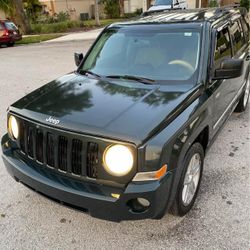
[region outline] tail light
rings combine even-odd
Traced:
[[[3,35],[4,36],[9,36],[9,31],[6,29],[5,28]]]

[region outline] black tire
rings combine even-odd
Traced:
[[[183,168],[177,191],[176,196],[170,211],[173,215],[183,216],[189,212],[193,206],[197,196],[199,190],[202,177],[203,168],[204,162],[204,151],[202,145],[199,143],[194,143],[188,150],[184,158],[183,163]],[[199,159],[200,165],[199,177],[197,186],[193,196],[191,200],[188,204],[184,204],[183,197],[184,182],[185,178],[188,168],[190,162],[192,158],[196,156],[197,153],[201,159]]]
[[[249,99],[250,85],[250,81],[249,77],[248,77],[245,89],[244,88],[244,92],[243,92],[238,104],[235,109],[235,112],[244,112],[246,110]]]
[[[9,47],[13,47],[15,43],[13,42],[11,42],[6,45]]]

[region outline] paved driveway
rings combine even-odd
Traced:
[[[103,29],[103,28],[99,29],[96,29],[88,31],[81,32],[77,32],[68,34],[61,37],[46,41],[43,43],[53,43],[75,41],[79,41],[92,40],[96,39],[96,37],[100,34]]]
[[[233,114],[207,155],[201,191],[194,208],[187,216],[180,218],[167,215],[161,220],[150,220],[115,223],[95,219],[86,214],[69,209],[44,198],[22,186],[9,177],[0,159],[0,249],[132,249],[249,249],[250,245],[250,182],[249,178],[250,168],[250,133],[249,118],[249,107],[245,114]],[[11,103],[34,89],[59,76],[75,69],[73,58],[73,51],[86,51],[91,41],[53,44],[46,44],[0,49],[0,136],[6,132],[6,109]]]

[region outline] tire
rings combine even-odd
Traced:
[[[13,42],[11,42],[6,45],[9,47],[13,47],[15,43]]]
[[[246,110],[249,99],[250,87],[250,78],[248,77],[245,89],[240,99],[238,104],[235,109],[235,112],[244,112]]]
[[[183,216],[189,212],[193,206],[197,196],[200,186],[200,181],[201,183],[204,161],[204,149],[200,143],[194,143],[188,150],[184,158],[183,163],[183,169],[180,180],[176,195],[174,202],[170,211],[173,215]]]

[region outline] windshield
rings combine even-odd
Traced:
[[[172,5],[173,4],[173,0],[156,0],[154,4],[154,6],[163,5]]]
[[[79,70],[88,71],[100,76],[123,76],[125,75],[141,77],[158,81],[179,80],[187,80],[193,77],[197,71],[200,46],[200,32],[195,30],[182,30],[178,31],[178,29],[166,30],[166,25],[158,30],[157,25],[153,25],[153,29],[150,25],[142,26],[136,29],[131,27],[121,28],[110,28],[102,35],[88,55],[83,64]]]

